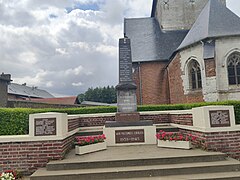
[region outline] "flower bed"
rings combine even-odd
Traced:
[[[75,154],[81,155],[84,154],[98,151],[107,149],[106,142],[104,141],[106,138],[104,134],[103,135],[93,136],[80,136],[76,137],[75,148]]]
[[[17,175],[15,171],[11,170],[7,170],[7,171],[2,172],[0,176],[0,180],[13,180],[17,179]]]
[[[156,137],[158,141],[158,147],[176,148],[185,149],[191,149],[191,142],[196,140],[196,137],[190,134],[186,135],[179,133],[165,132],[161,130],[160,132],[156,134]]]

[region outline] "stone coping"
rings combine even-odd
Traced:
[[[56,141],[63,140],[75,134],[80,130],[78,129],[76,129],[72,131],[67,134],[68,135],[62,136],[38,136],[22,135],[8,135],[0,136],[0,143],[5,143],[22,142],[33,142],[40,141],[38,142],[47,141]]]
[[[166,114],[174,115],[181,114],[192,114],[192,110],[171,110],[169,111],[147,111],[139,112],[141,116],[142,115],[151,115]],[[67,116],[72,118],[72,116],[79,117],[106,117],[115,116],[116,113],[99,113],[95,114],[83,114],[73,115],[69,115]]]
[[[232,127],[227,127],[211,128],[204,128],[189,126],[185,125],[181,125],[172,123],[170,123],[170,125],[178,128],[183,129],[195,131],[207,133],[227,132],[240,131],[240,125],[236,125]]]

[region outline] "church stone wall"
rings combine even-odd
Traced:
[[[229,100],[240,100],[240,87],[237,85],[229,85],[228,80],[227,58],[231,53],[236,52],[240,52],[240,37],[224,37],[216,39],[215,55],[215,59],[203,59],[203,48],[201,43],[198,44],[180,51],[180,52],[170,64],[168,70],[169,68],[169,77],[170,95],[171,103],[192,102],[199,102],[200,98],[199,90],[191,90],[188,72],[188,64],[192,59],[197,60],[200,65],[201,69],[202,85],[202,89],[203,101],[208,102],[222,101]],[[175,90],[175,87],[181,87],[180,90]],[[194,94],[195,98],[191,98]]]
[[[228,56],[233,52],[238,51],[236,52],[240,52],[240,37],[227,37],[223,38],[220,38],[216,40],[216,63],[217,83],[217,89],[219,93],[219,100],[223,101],[226,100],[240,100],[240,87],[235,85],[229,86],[228,79],[227,60]]]
[[[204,60],[203,57],[203,48],[201,43],[200,43],[196,45],[188,48],[180,52],[181,58],[181,71],[183,72],[181,76],[183,83],[184,90],[184,94],[187,95],[198,93],[199,90],[195,91],[191,90],[189,81],[188,68],[188,64],[192,59],[197,60],[201,68],[202,85],[202,89],[203,101],[209,102],[218,101],[218,94],[216,86],[216,77],[215,73],[213,69],[215,65],[214,60]]]
[[[167,72],[165,69],[167,62],[162,62],[159,61],[155,62],[149,62],[137,64],[133,64],[134,71],[133,75],[133,79],[137,86],[137,100],[138,104],[168,104],[169,102],[168,84],[167,77]]]
[[[162,25],[163,29],[167,30],[184,29],[190,29],[193,24],[200,13],[208,1],[209,0],[158,0],[157,7],[155,15],[155,17],[157,17],[159,23]],[[226,0],[221,0],[222,2],[226,4]]]
[[[181,68],[182,64],[181,60],[182,58],[180,54],[178,53],[169,65],[168,68],[169,80],[170,98],[170,103],[172,104],[181,103],[185,103],[202,102],[203,100],[203,98],[202,91],[188,92],[185,91],[188,90],[184,86],[185,79],[183,81],[182,77],[185,78],[184,72]]]

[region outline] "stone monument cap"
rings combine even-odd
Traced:
[[[119,90],[136,90],[137,88],[136,84],[132,82],[128,82],[130,83],[121,83],[116,86],[116,89]]]

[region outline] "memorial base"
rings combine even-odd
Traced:
[[[156,126],[150,125],[148,126],[135,126],[115,127],[106,127],[106,125],[103,129],[103,133],[107,136],[106,137],[107,146],[120,146],[139,145],[153,145],[157,144],[157,141],[155,136],[156,134]]]
[[[124,113],[118,112],[117,114],[116,112],[115,120],[117,121],[121,121],[119,122],[124,121],[129,121],[133,122],[141,120],[140,119],[140,113],[138,112]]]

